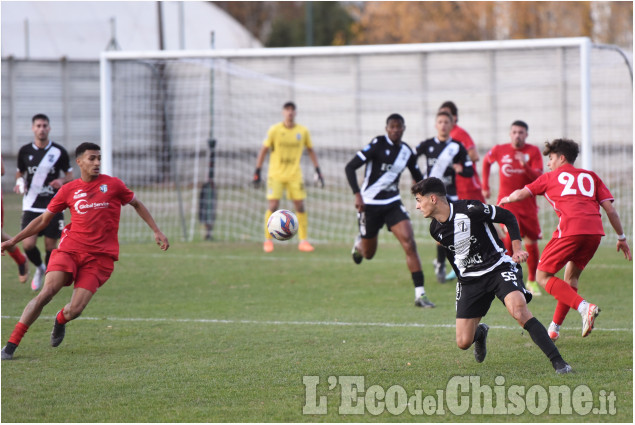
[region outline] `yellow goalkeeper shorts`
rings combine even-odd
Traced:
[[[280,200],[285,193],[287,199],[296,201],[297,200],[304,200],[306,197],[306,192],[304,187],[304,183],[302,178],[287,182],[281,182],[275,179],[269,178],[267,180],[267,193],[266,200]]]

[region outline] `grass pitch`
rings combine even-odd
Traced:
[[[603,309],[590,337],[581,339],[579,314],[570,311],[557,345],[576,373],[558,377],[542,353],[496,299],[484,321],[490,325],[487,359],[480,365],[474,361],[472,350],[460,351],[454,343],[454,283],[436,284],[431,263],[435,250],[427,235],[417,235],[429,295],[438,308],[423,310],[413,307],[414,293],[401,248],[395,244],[380,245],[376,258],[357,266],[351,261],[349,245],[317,245],[315,253],[298,252],[294,241],[277,244],[273,254],[262,254],[261,244],[175,243],[166,254],[152,244],[124,245],[113,276],[91,301],[83,316],[67,325],[66,340],[55,350],[48,345],[54,316],[71,297],[70,287],[61,291],[26,334],[12,361],[2,363],[2,422],[364,422],[368,421],[489,422],[633,422],[633,329],[632,266],[610,247],[602,247],[582,276],[581,294]],[[28,284],[18,284],[15,264],[8,256],[2,257],[2,344],[6,342],[24,306],[34,296]],[[530,303],[530,309],[543,324],[549,324],[556,301],[545,293]],[[572,414],[543,398],[555,386],[576,394]],[[492,390],[457,387],[451,384],[471,377]],[[468,403],[452,407],[450,401],[458,390]],[[411,397],[418,395],[428,399],[424,409]],[[522,403],[512,392],[522,387]],[[358,390],[346,383],[348,378],[358,383]],[[487,414],[488,403],[499,409]],[[403,404],[404,393],[411,404]]]

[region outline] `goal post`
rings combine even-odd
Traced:
[[[412,147],[434,134],[434,116],[441,102],[452,99],[459,107],[459,124],[470,133],[482,158],[494,144],[509,142],[509,124],[519,118],[529,123],[529,142],[540,147],[553,138],[569,137],[581,144],[581,154],[575,165],[596,171],[612,191],[625,228],[632,238],[632,80],[621,56],[615,50],[595,48],[588,38],[548,39],[394,45],[192,51],[104,52],[101,58],[101,111],[103,172],[123,179],[149,208],[168,237],[179,240],[202,240],[205,236],[204,223],[199,222],[199,203],[202,188],[207,185],[210,153],[214,155],[214,239],[225,241],[262,241],[264,229],[265,192],[250,185],[256,157],[269,126],[281,120],[282,103],[292,99],[299,107],[296,121],[309,129],[326,183],[324,190],[313,185],[313,167],[305,154],[301,162],[308,194],[309,238],[315,242],[350,242],[356,234],[356,219],[352,196],[344,174],[344,165],[375,136],[384,133],[385,118],[396,111],[405,117],[407,129],[403,139]],[[120,237],[124,241],[148,240],[152,237],[139,219],[123,209]],[[555,214],[547,203],[539,200],[541,226],[547,239],[556,225]],[[401,179],[402,198],[411,215],[416,212],[409,192],[411,177],[406,171]],[[426,220],[412,219],[417,238],[426,238]],[[498,170],[493,167],[490,179],[493,194],[497,194]],[[616,240],[606,219],[607,241]],[[293,203],[283,199],[281,208],[293,209]],[[393,241],[387,232],[381,233],[381,240]],[[215,153],[208,149],[213,134]]]

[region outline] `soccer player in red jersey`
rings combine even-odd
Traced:
[[[483,179],[483,196],[488,199],[490,195],[489,177],[492,164],[497,163],[499,167],[499,189],[497,202],[519,189],[532,182],[543,173],[543,165],[541,153],[538,147],[525,143],[528,136],[528,126],[525,122],[518,120],[512,123],[510,130],[511,143],[495,145],[484,158],[482,171]],[[536,272],[540,256],[538,244],[538,240],[543,238],[538,218],[538,207],[534,197],[530,197],[519,203],[507,205],[505,208],[512,212],[517,219],[525,247],[529,255],[527,263],[528,272],[527,287],[535,297],[542,294],[536,281]],[[503,241],[508,252],[512,252],[510,236],[506,235]]]
[[[44,212],[13,238],[3,243],[0,248],[3,253],[28,236],[36,234],[48,225],[54,215],[70,208],[71,222],[65,227],[58,248],[53,251],[47,269],[44,286],[40,293],[28,303],[1,354],[2,360],[10,360],[25,333],[40,315],[43,309],[64,286],[70,286],[74,281],[74,288],[70,302],[57,314],[51,336],[51,345],[56,348],[63,340],[65,333],[65,324],[79,316],[99,287],[105,283],[112,273],[119,254],[118,231],[121,207],[129,203],[154,232],[156,242],[164,252],[169,246],[168,240],[159,228],[148,210],[118,178],[100,174],[101,153],[99,145],[92,143],[81,143],[76,150],[76,160],[81,172],[81,177],[61,187]]]
[[[623,252],[626,259],[633,260],[619,216],[612,203],[614,199],[607,187],[594,172],[573,167],[579,151],[579,145],[570,139],[557,139],[547,144],[542,154],[549,156],[548,166],[552,171],[540,176],[532,183],[502,199],[498,205],[504,205],[522,200],[531,196],[544,195],[553,207],[559,218],[559,223],[543,253],[538,266],[537,281],[547,292],[555,297],[558,301],[548,333],[552,340],[558,339],[560,327],[570,308],[577,309],[582,316],[582,336],[586,337],[592,331],[595,319],[600,311],[597,305],[589,303],[577,293],[580,275],[596,251],[604,234],[599,206],[605,210],[612,226],[618,235],[617,250]],[[565,266],[564,281],[554,275]]]
[[[477,172],[476,164],[480,158],[474,142],[469,133],[457,124],[458,120],[458,109],[453,101],[445,101],[438,110],[448,112],[452,115],[453,121],[453,126],[450,132],[450,137],[454,140],[460,142],[466,149],[471,160],[474,165],[474,175],[471,177],[465,177],[457,174],[455,183],[458,198],[465,200],[477,200],[484,203],[487,201],[483,198],[481,181]]]

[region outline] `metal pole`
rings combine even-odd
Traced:
[[[591,123],[591,77],[590,73],[591,53],[591,43],[590,39],[586,38],[580,42],[580,72],[581,78],[580,82],[581,86],[581,148],[582,168],[590,170],[592,167],[592,146]]]
[[[25,19],[24,24],[25,45],[25,58],[28,59],[30,58],[30,46],[29,27],[29,23],[28,19]]]
[[[180,50],[184,50],[185,48],[185,28],[184,7],[185,3],[186,2],[182,1],[178,3],[179,5],[179,46]]]
[[[102,158],[101,169],[104,174],[112,175],[113,171],[112,148],[112,103],[111,70],[111,62],[102,54],[100,62],[101,71],[100,88],[101,95],[100,96],[101,106],[100,110],[101,120],[101,150]]]
[[[162,6],[161,1],[157,1],[158,24],[159,49],[160,50],[164,50],[164,45],[163,24],[163,19]]]

